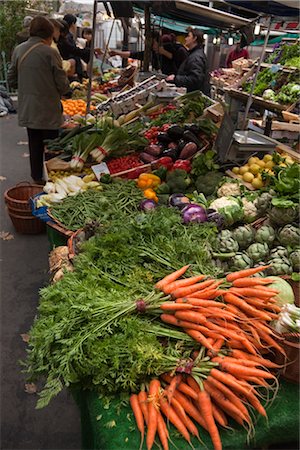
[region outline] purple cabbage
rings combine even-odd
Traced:
[[[156,202],[154,200],[150,199],[144,199],[146,200],[142,200],[139,206],[139,209],[145,212],[150,211],[156,208],[157,206]]]

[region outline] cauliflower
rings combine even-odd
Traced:
[[[248,223],[252,222],[257,218],[258,212],[258,211],[254,203],[250,201],[245,198],[242,199],[242,200],[244,215],[244,219],[246,223]]]
[[[240,187],[238,183],[232,182],[226,182],[218,189],[217,194],[218,197],[235,196],[240,196],[241,194]]]
[[[224,218],[225,222],[225,225],[230,226],[234,223],[242,219],[243,215],[243,211],[239,201],[233,197],[226,198],[228,197],[222,197],[215,200],[210,204],[210,208],[217,210]]]
[[[273,101],[275,101],[275,92],[271,89],[266,89],[263,93],[263,99]]]

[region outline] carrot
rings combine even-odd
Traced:
[[[174,410],[168,403],[166,399],[162,398],[160,400],[160,407],[162,412],[167,418],[176,428],[189,443],[191,444],[190,436],[188,431],[186,427],[182,422]]]
[[[284,355],[285,355],[285,351],[283,349],[267,332],[260,328],[258,328],[258,333],[263,340],[268,344],[274,348],[275,348],[281,353]]]
[[[180,391],[184,394],[194,399],[197,399],[197,395],[194,391],[194,390],[190,388],[190,386],[185,383],[182,380],[181,382],[177,388]],[[172,377],[168,374],[164,374],[160,376],[162,379],[168,383],[169,383],[172,381]],[[175,390],[174,395],[175,397],[176,392],[179,392]]]
[[[222,450],[222,446],[220,437],[219,432],[214,419],[211,399],[209,394],[205,391],[200,391],[198,395],[198,399],[200,410],[201,411],[208,429],[208,431],[212,440],[213,444],[215,450]]]
[[[193,310],[194,306],[190,304],[186,303],[185,303],[165,302],[159,306],[164,311],[171,311],[171,312],[179,310]]]
[[[160,381],[157,379],[152,379],[149,386],[148,407],[148,427],[146,439],[147,450],[150,450],[152,447],[154,442],[157,429],[157,412],[156,403],[160,386]]]
[[[207,429],[204,419],[201,415],[199,411],[191,401],[185,396],[180,392],[176,391],[174,395],[177,400],[180,401],[181,404],[185,410],[187,414],[191,417],[199,424],[204,428]],[[196,399],[198,399],[198,394],[196,394]]]
[[[236,295],[233,293],[229,292],[225,294],[225,300],[230,303],[231,303],[252,316],[263,320],[270,321],[271,321],[271,319],[269,315],[262,311],[258,310],[247,304],[247,302],[241,299]]]
[[[231,353],[233,357],[243,359],[247,359],[253,361],[255,361],[260,365],[264,367],[271,368],[279,368],[280,366],[265,358],[246,353],[246,352],[240,350],[234,349]]]
[[[230,416],[232,417],[234,414],[234,417],[238,416],[243,420],[249,422],[250,420],[249,414],[246,408],[245,407],[246,413],[246,414],[243,413],[239,407],[232,403],[232,401],[225,397],[219,390],[207,383],[204,383],[206,392],[210,395],[210,396],[222,409],[225,412]],[[241,400],[239,404],[242,404]]]
[[[200,332],[196,330],[192,329],[185,329],[185,332],[191,337],[202,345],[209,350],[213,351],[213,347],[212,346],[204,335]]]
[[[187,298],[185,297],[181,298],[176,299],[176,303],[187,303],[196,306],[200,306],[205,308],[208,307],[213,307],[222,309],[226,307],[226,303],[225,305],[224,303],[212,300],[207,300],[198,298],[190,297]]]
[[[133,393],[130,397],[130,403],[136,422],[138,428],[141,434],[141,442],[140,447],[141,449],[143,444],[144,438],[144,419],[142,411],[139,404],[138,395],[134,394]]]
[[[221,362],[220,365],[221,369],[234,375],[241,378],[248,377],[255,377],[268,378],[266,379],[272,378],[276,378],[272,374],[263,370],[254,368],[246,367],[237,364],[226,362]]]
[[[262,285],[269,284],[273,282],[266,278],[241,278],[233,281],[233,283],[232,283],[234,287],[248,287]]]
[[[186,265],[174,272],[168,275],[158,282],[156,283],[155,287],[158,289],[162,290],[164,289],[166,285],[168,285],[172,282],[176,281],[181,276],[185,273],[190,266],[190,264]]]
[[[211,338],[218,339],[220,336],[216,333],[214,331],[210,330],[203,326],[187,321],[183,321],[179,319],[175,316],[171,314],[162,314],[160,317],[162,321],[182,328],[195,330],[198,331],[206,336],[210,336]]]
[[[265,270],[271,266],[269,265],[264,265],[266,266],[261,266],[256,268],[246,269],[240,271],[234,272],[226,276],[226,280],[229,282],[231,282],[240,278],[246,278],[250,277],[250,276]]]
[[[210,356],[217,354],[221,349],[224,343],[224,339],[223,338],[219,338],[212,344],[213,347],[213,351],[209,351],[208,354]]]
[[[187,297],[191,296],[195,298],[199,298],[204,300],[206,299],[210,299],[212,300],[222,295],[223,291],[220,290],[215,288],[209,289],[211,288],[208,288],[203,291],[197,291],[193,293],[189,294],[190,293],[186,293],[183,295]]]
[[[194,311],[179,311],[175,313],[175,317],[179,319],[191,322],[198,324],[202,324],[205,325],[207,321],[206,317],[204,315]]]
[[[230,288],[228,291],[240,297],[251,297],[255,296],[263,299],[271,297],[275,294],[272,292],[268,292],[260,287],[258,288]]]
[[[172,296],[176,298],[185,297],[199,291],[203,292],[203,290],[205,286],[209,286],[214,284],[214,280],[208,280],[202,283],[196,283],[192,285],[181,287],[171,291]]]
[[[212,358],[212,361],[215,362],[221,363],[222,361],[232,363],[237,364],[248,367],[255,367],[259,365],[260,364],[255,361],[247,359],[241,359],[228,356],[222,356],[220,357],[216,357]]]
[[[168,392],[171,396],[171,397],[173,396],[176,389],[180,383],[182,379],[182,375],[180,374],[176,374],[178,375],[175,375],[171,381],[171,382],[168,388]]]
[[[147,426],[148,424],[148,406],[147,408],[148,402],[148,397],[146,392],[144,391],[140,391],[139,395],[138,393],[138,398],[141,410],[143,414],[144,420],[146,424]]]
[[[169,450],[168,440],[169,434],[167,428],[167,427],[162,416],[160,412],[158,410],[157,417],[157,429],[159,437],[160,440],[163,448],[163,450]]]
[[[169,401],[169,405],[170,403],[174,409],[174,410],[180,419],[185,425],[186,423],[187,417],[185,412],[182,406],[178,400],[176,398],[172,397],[170,401],[169,398],[168,394],[167,393],[167,397]]]
[[[226,398],[230,401],[246,416],[248,416],[248,412],[247,409],[237,395],[231,391],[228,387],[219,381],[214,378],[210,376],[209,375],[207,379],[204,383],[204,385],[210,385],[212,389],[215,389],[222,393]]]
[[[278,305],[274,304],[271,303],[271,304],[263,302],[260,299],[252,297],[247,297],[247,303],[257,308],[259,308],[263,307],[264,308],[275,312],[278,313],[282,310],[281,309]],[[268,313],[269,315],[269,312]]]
[[[187,382],[190,387],[198,394],[200,390],[200,387],[196,380],[190,375],[188,375],[187,378]]]
[[[215,421],[219,423],[221,426],[226,427],[228,424],[228,422],[225,414],[224,413],[216,404],[212,403],[213,416],[214,416]]]
[[[173,291],[179,288],[193,285],[198,282],[202,280],[207,276],[203,275],[198,275],[196,276],[195,276],[179,280],[173,282],[165,286],[164,291],[164,293],[169,294]]]

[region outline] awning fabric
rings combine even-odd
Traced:
[[[283,18],[299,18],[299,2],[294,0],[280,1],[255,1],[253,2],[249,1],[245,1],[225,0],[227,4],[231,4],[233,8],[236,6],[240,6],[249,10],[251,10],[255,13],[263,13]],[[234,11],[238,11],[235,8]]]
[[[150,2],[146,1],[141,1],[133,2],[133,4],[139,8],[144,9],[145,3],[151,3],[151,9],[153,14],[176,21],[180,21],[188,25],[203,26],[211,28],[226,29],[232,30],[241,28],[242,26],[247,25],[250,21],[240,16],[226,13],[226,12],[211,8],[189,0],[170,1],[168,0],[159,2],[155,1]]]

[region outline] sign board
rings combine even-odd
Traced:
[[[99,181],[102,175],[105,174],[110,174],[109,168],[108,168],[107,164],[103,162],[104,163],[102,163],[95,165],[92,166],[92,169],[98,181]]]
[[[231,118],[227,112],[225,112],[216,140],[214,145],[214,149],[217,153],[220,162],[224,162],[227,161],[227,156],[229,153],[230,148],[232,144],[234,131],[235,131],[235,126]]]

